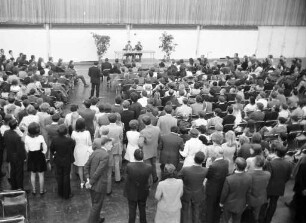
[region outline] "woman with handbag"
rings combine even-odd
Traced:
[[[31,176],[32,192],[33,195],[36,195],[36,173],[38,173],[39,179],[40,195],[44,195],[46,191],[45,192],[44,185],[44,172],[46,171],[47,167],[46,162],[45,155],[47,151],[47,146],[43,137],[40,133],[40,127],[38,123],[34,122],[33,122],[29,124],[28,129],[28,135],[25,136],[25,148],[28,154],[27,169],[27,170],[31,172]]]

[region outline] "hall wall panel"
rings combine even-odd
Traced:
[[[31,24],[51,23],[78,24],[173,24],[177,24],[213,26],[256,26],[261,25],[276,26],[306,26],[306,0],[0,0],[0,22],[10,24],[14,23]]]

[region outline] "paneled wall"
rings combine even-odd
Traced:
[[[306,26],[306,0],[0,0],[0,22],[10,24],[14,23],[31,24],[57,23],[72,24],[167,24],[211,25],[218,25],[243,26],[247,25],[262,26]]]
[[[272,53],[276,58],[282,55],[289,57],[306,57],[306,27],[276,27],[264,26],[257,29],[249,30],[239,30],[203,29],[198,32],[196,28],[190,29],[162,29],[136,28],[129,31],[125,28],[111,29],[50,29],[50,41],[48,44],[47,29],[11,29],[13,28],[0,29],[0,47],[7,51],[11,49],[16,55],[20,52],[26,53],[29,57],[32,53],[39,57],[47,58],[49,45],[50,50],[49,52],[55,59],[62,58],[66,61],[71,59],[75,61],[92,61],[97,59],[96,52],[96,48],[91,33],[94,32],[104,35],[109,35],[111,39],[110,46],[105,56],[112,59],[115,57],[114,51],[122,50],[128,39],[130,39],[133,45],[141,41],[145,50],[152,50],[156,51],[155,58],[159,59],[163,58],[163,54],[159,48],[160,43],[159,38],[164,31],[174,36],[174,42],[178,44],[175,51],[171,57],[177,59],[186,59],[192,57],[194,58],[203,54],[209,58],[218,58],[232,55],[237,52],[240,56],[249,55],[256,53],[257,57],[262,58]]]

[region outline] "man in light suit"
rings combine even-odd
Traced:
[[[90,78],[91,83],[92,85],[90,98],[93,97],[94,93],[95,89],[96,91],[96,95],[97,99],[99,97],[99,93],[101,73],[99,68],[98,67],[98,63],[99,62],[95,61],[93,66],[89,68],[88,75]]]
[[[140,223],[146,223],[146,201],[149,194],[149,186],[148,182],[149,178],[152,173],[152,166],[144,163],[143,160],[144,154],[141,149],[136,149],[134,153],[135,161],[137,162],[132,162],[128,163],[127,168],[127,178],[124,193],[128,200],[129,210],[129,223],[135,223],[136,217],[136,213],[137,205],[139,209]]]
[[[247,165],[246,160],[238,156],[235,161],[235,166],[236,168],[235,173],[226,177],[223,187],[220,202],[220,207],[223,207],[224,211],[223,213],[224,217],[224,222],[229,222],[232,217],[232,223],[240,223],[241,216],[246,207],[248,198],[249,198],[251,191],[252,180],[251,176],[246,173],[245,169]]]
[[[109,130],[108,137],[110,137],[113,141],[113,146],[112,150],[113,160],[115,171],[115,181],[116,183],[120,183],[122,179],[121,180],[120,169],[120,163],[121,159],[120,158],[122,154],[122,148],[123,132],[123,128],[120,126],[116,124],[117,119],[117,115],[113,113],[110,113],[108,117],[110,124],[107,126]]]
[[[103,203],[104,198],[106,193],[107,183],[108,160],[109,158],[108,151],[112,149],[112,139],[105,137],[103,137],[101,141],[101,149],[96,149],[90,156],[84,167],[84,173],[87,179],[86,185],[85,185],[87,189],[90,189],[91,200],[92,202],[92,207],[89,218],[88,223],[100,223],[104,222],[104,218],[100,218],[100,213]]]
[[[144,162],[151,165],[152,166],[152,170],[153,182],[154,183],[158,181],[158,179],[156,171],[156,166],[157,148],[159,143],[160,137],[160,131],[159,127],[153,126],[151,125],[151,121],[150,117],[146,116],[144,116],[142,120],[146,127],[140,132],[140,135],[138,143],[139,147],[143,150],[144,156]]]
[[[159,119],[157,123],[157,125],[160,129],[161,135],[169,134],[172,131],[170,130],[172,126],[177,126],[177,119],[175,118],[171,115],[172,111],[172,106],[168,105],[164,108],[166,115],[159,117]]]
[[[266,191],[271,175],[268,171],[263,171],[263,168],[265,160],[262,156],[259,155],[255,157],[255,166],[254,170],[248,173],[251,177],[252,178],[252,182],[251,191],[249,199],[249,206],[252,210],[253,215],[256,223],[258,221],[260,210],[263,204],[266,203],[267,199],[267,191]]]
[[[178,135],[178,130],[179,130],[177,126],[172,126],[171,129],[171,133],[161,136],[160,143],[159,142],[160,155],[160,159],[161,167],[160,165],[162,172],[163,172],[165,164],[173,164],[176,168],[178,171],[179,157],[180,159],[179,150],[183,151],[184,147],[184,143],[182,138]]]
[[[204,153],[200,151],[196,153],[194,159],[195,163],[193,166],[185,167],[182,169],[179,175],[181,176],[184,184],[184,190],[182,198],[182,222],[189,222],[188,219],[189,219],[188,212],[191,203],[192,217],[192,223],[196,223],[200,222],[200,205],[203,200],[204,196],[204,187],[203,183],[208,171],[206,168],[202,167],[202,164],[205,158]]]

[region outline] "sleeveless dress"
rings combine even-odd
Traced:
[[[131,162],[135,162],[134,154],[135,150],[139,148],[138,145],[138,141],[140,134],[139,132],[135,131],[128,131],[126,134],[128,142],[126,152],[124,158],[129,161]]]
[[[74,151],[74,156],[75,160],[74,165],[81,167],[85,166],[85,164],[87,161],[89,157],[89,156],[92,152],[92,144],[91,137],[89,131],[85,130],[86,131],[80,132],[73,131],[71,137],[71,138],[75,140],[76,143]]]

